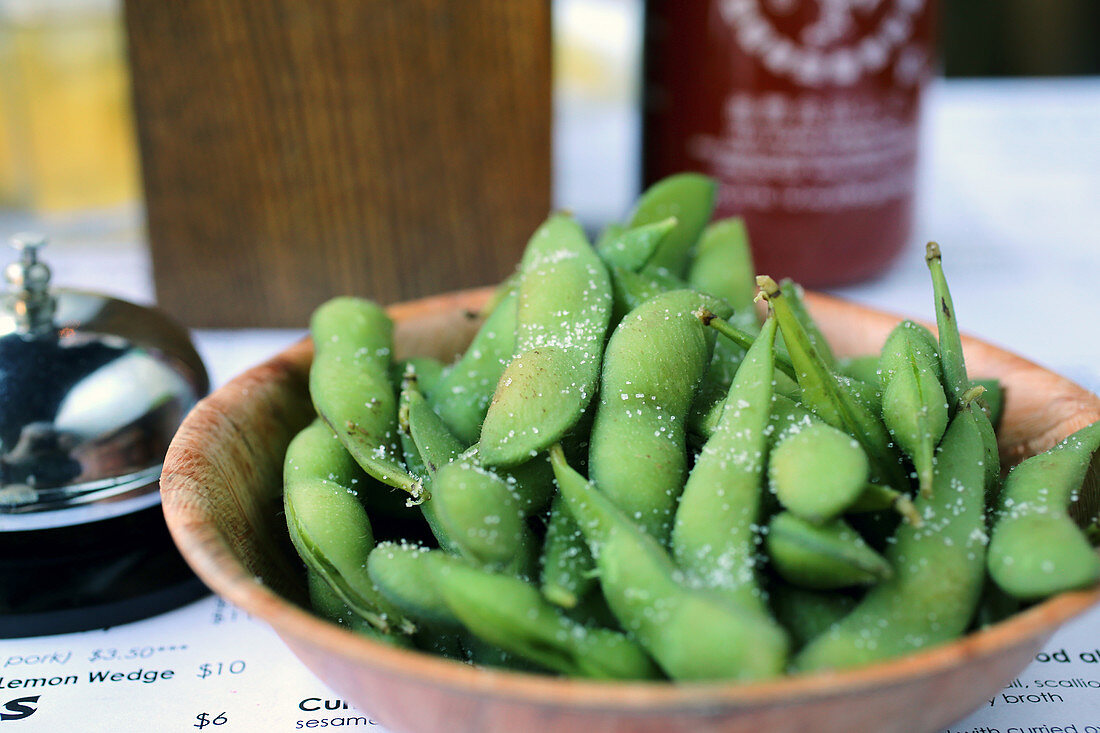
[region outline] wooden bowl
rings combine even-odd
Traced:
[[[993,627],[921,653],[864,668],[749,684],[600,683],[477,668],[421,653],[392,648],[353,634],[306,611],[303,571],[288,542],[281,501],[281,464],[288,442],[313,416],[306,385],[312,347],[306,340],[245,373],[201,402],[184,422],[169,450],[161,482],[164,512],[175,542],[198,576],[225,599],[270,624],[302,662],[339,694],[394,731],[662,731],[908,731],[936,731],[977,709],[1025,667],[1058,626],[1100,600],[1099,590],[1061,594]],[[967,361],[973,375],[1000,377],[1006,386],[1006,409],[1000,436],[1002,456],[1009,464],[1047,448],[1075,430],[1100,418],[1100,399],[1080,387],[1021,358],[977,340],[966,339]],[[486,300],[487,289],[434,297],[391,307],[396,324],[397,356],[429,355],[447,359],[460,351],[479,325],[471,314]],[[838,353],[853,355],[877,350],[899,318],[812,293],[809,304]],[[1098,491],[1094,481],[1087,491],[1094,512]]]

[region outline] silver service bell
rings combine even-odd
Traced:
[[[158,479],[169,442],[187,412],[209,389],[208,375],[185,330],[158,310],[95,293],[50,288],[50,268],[38,258],[45,239],[24,233],[11,239],[20,256],[4,270],[9,288],[0,301],[0,533],[47,529],[109,519],[150,507],[159,502]]]

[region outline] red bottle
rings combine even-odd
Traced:
[[[716,216],[743,215],[748,226],[758,271],[819,287],[861,280],[881,272],[903,248],[911,232],[921,90],[931,73],[935,0],[646,0],[646,24],[643,176],[647,184],[676,171],[693,170],[713,175],[720,183]]]

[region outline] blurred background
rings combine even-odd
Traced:
[[[920,313],[926,299],[921,242],[947,238],[961,245],[955,261],[994,284],[1029,276],[1033,293],[1062,291],[1062,272],[1094,273],[1095,227],[1081,223],[1094,213],[1100,176],[1100,4],[1095,0],[969,0],[940,2],[938,76],[929,91],[922,137],[915,224],[908,249],[892,270],[856,288],[838,288],[833,291],[871,306]],[[166,301],[153,287],[154,267],[146,224],[123,11],[119,0],[0,0],[0,237],[34,227],[53,239],[48,256],[58,284],[101,290],[139,302]],[[552,60],[553,77],[551,205],[572,210],[591,232],[623,216],[640,190],[642,54],[644,3],[640,0],[552,0]],[[1088,348],[1072,346],[1058,330],[1038,329],[1021,342],[1011,324],[995,314],[1018,304],[1013,288],[989,286],[960,294],[961,306],[979,310],[970,328],[991,340],[1013,345],[1087,385],[1100,389],[1100,373]],[[260,351],[236,357],[243,341],[233,336],[221,352],[235,355],[216,369],[215,382],[262,355]],[[331,185],[347,205],[355,206],[355,192],[342,189],[344,170],[326,180],[315,170],[318,185]],[[188,325],[197,327],[257,325],[201,322],[174,305],[167,310]],[[1071,293],[1062,307],[1096,311],[1096,299]],[[280,288],[301,288],[297,265],[285,265]],[[325,127],[312,128],[307,122],[301,140],[327,146]],[[1040,242],[1050,263],[1041,266],[1023,255]],[[258,311],[251,300],[244,308],[220,307],[227,314]],[[286,168],[280,185],[293,186],[295,167]],[[319,278],[313,284],[318,292],[339,292]],[[301,328],[297,319],[260,325]],[[346,259],[335,258],[333,266],[347,271]],[[473,241],[474,252],[494,242]],[[293,215],[289,210],[270,214],[284,219]],[[1053,319],[1054,301],[1043,306]],[[262,248],[267,241],[242,244]]]
[[[60,236],[100,237],[131,236],[140,218],[140,185],[120,3],[116,0],[0,0],[0,206],[10,222],[19,217],[44,221]],[[641,0],[554,0],[555,139],[554,200],[593,224],[625,209],[637,192],[639,148],[638,109],[642,5]],[[1075,76],[1100,74],[1100,4],[1092,0],[970,0],[941,3],[941,67],[945,77]],[[598,161],[588,154],[583,139],[595,137],[605,141]],[[619,171],[611,185],[590,185],[594,178],[606,182],[607,175],[593,176],[594,169]]]

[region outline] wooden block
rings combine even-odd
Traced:
[[[263,0],[195,0],[185,3],[127,0],[125,7],[155,282],[160,305],[192,327],[304,326],[313,307],[335,294],[359,294],[386,303],[450,289],[499,281],[513,269],[529,235],[546,215],[550,204],[550,13],[548,0]]]

